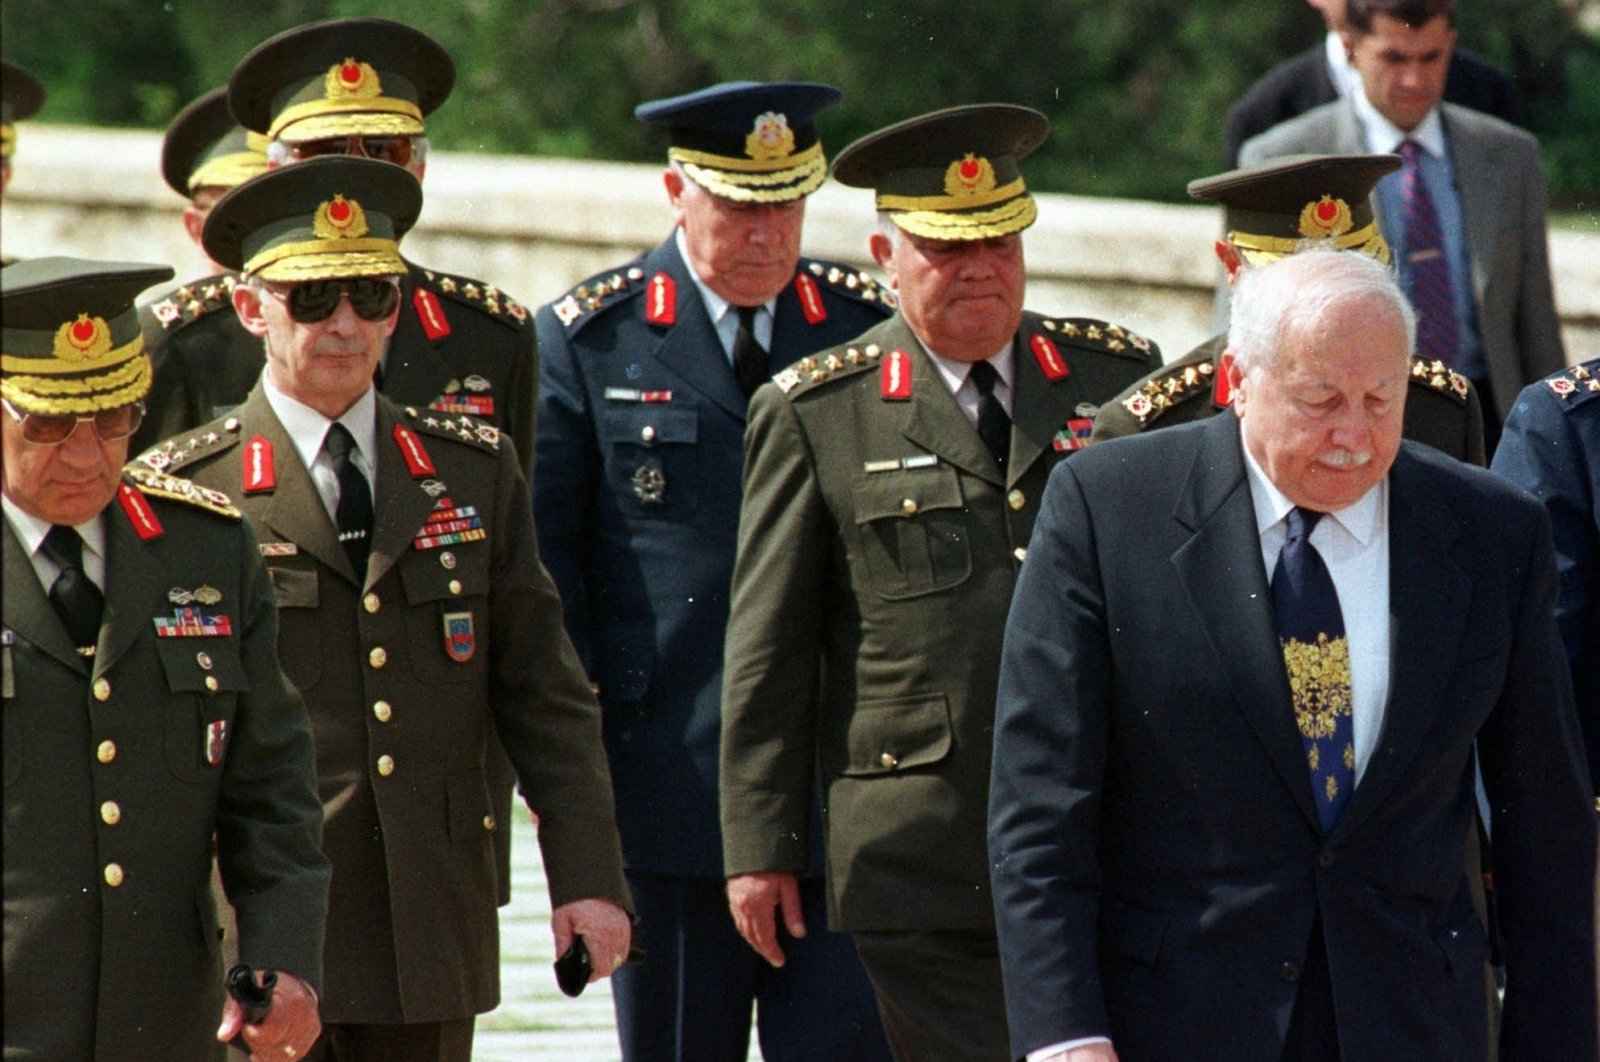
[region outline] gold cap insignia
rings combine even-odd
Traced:
[[[795,147],[795,136],[788,123],[787,117],[783,113],[768,111],[757,116],[751,132],[746,136],[745,147],[746,154],[752,159],[765,161],[786,158],[794,153]]]
[[[368,234],[369,228],[365,214],[359,203],[340,194],[317,208],[313,223],[313,234],[320,239],[345,239],[362,237]]]
[[[367,99],[379,97],[382,93],[381,81],[377,72],[370,64],[347,57],[343,62],[330,67],[324,80],[325,97],[330,100]]]
[[[1301,212],[1299,220],[1299,232],[1306,238],[1314,239],[1338,237],[1349,231],[1353,226],[1352,214],[1348,203],[1343,199],[1324,194],[1319,200],[1307,203]]]
[[[972,153],[967,153],[963,158],[951,163],[945,172],[944,187],[946,194],[951,196],[974,195],[992,191],[997,184],[993,166],[987,158],[977,157]]]
[[[87,314],[79,314],[76,320],[63,323],[54,334],[53,355],[56,359],[67,362],[91,362],[103,357],[111,351],[112,344],[109,328],[104,318],[96,316],[92,318]]]

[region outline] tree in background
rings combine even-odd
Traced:
[[[237,60],[262,38],[308,20],[369,14],[408,21],[438,38],[459,64],[456,92],[428,124],[434,143],[446,149],[648,161],[660,160],[664,146],[631,116],[635,103],[729,79],[809,78],[844,87],[846,100],[823,120],[833,149],[884,124],[935,107],[999,99],[1027,104],[1052,116],[1053,136],[1029,164],[1029,183],[1048,191],[1181,201],[1187,180],[1220,168],[1222,119],[1229,103],[1272,64],[1319,39],[1321,19],[1299,0],[1118,0],[1061,0],[976,6],[968,0],[457,0],[449,4],[393,0],[264,0],[231,6],[184,0],[0,0],[6,57],[33,69],[51,89],[44,120],[162,127],[187,100],[226,80]],[[1529,123],[1542,142],[1556,204],[1593,209],[1600,188],[1600,0],[1478,0],[1461,6],[1461,41],[1512,71],[1527,103]]]

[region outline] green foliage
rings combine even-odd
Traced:
[[[1220,169],[1222,120],[1229,103],[1271,65],[1321,38],[1316,12],[1292,0],[1244,0],[1198,4],[1190,0],[1057,0],[979,5],[966,0],[459,0],[446,4],[413,0],[269,0],[223,5],[184,0],[0,0],[6,56],[31,68],[51,87],[46,120],[161,127],[185,101],[224,81],[239,58],[264,37],[309,20],[369,14],[408,21],[436,37],[459,64],[455,94],[428,123],[435,144],[448,149],[652,161],[662,157],[660,137],[631,117],[636,103],[728,79],[800,78],[828,81],[846,90],[845,102],[823,117],[825,140],[834,149],[887,123],[937,107],[993,100],[1023,102],[1050,114],[1054,133],[1028,166],[1029,181],[1040,189],[1181,201],[1187,180]],[[1461,7],[1461,42],[1513,71],[1527,99],[1529,124],[1544,145],[1555,203],[1592,209],[1600,192],[1600,43],[1575,29],[1572,0],[1479,0]]]

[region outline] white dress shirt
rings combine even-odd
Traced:
[[[53,526],[50,522],[23,511],[7,494],[0,494],[0,508],[28,555],[32,566],[47,593],[60,572],[60,568],[41,551],[42,542]],[[104,591],[106,564],[106,540],[102,514],[97,514],[89,520],[75,527],[83,541],[82,563],[85,575],[100,589]]]
[[[933,351],[924,344],[924,349],[970,423],[976,428],[979,417],[980,392],[970,378],[971,363],[948,358]],[[1014,363],[1013,344],[1009,341],[1001,350],[986,359],[995,370],[997,377],[993,393],[1009,416],[1012,409]]]
[[[1361,85],[1359,75],[1350,65],[1347,51],[1341,36],[1338,32],[1329,32],[1325,38],[1325,55],[1332,84],[1339,98],[1346,99],[1358,94],[1355,90]]]
[[[339,487],[331,458],[323,448],[326,434],[334,421],[285,394],[275,386],[270,369],[263,376],[264,393],[268,403],[291,438],[303,465],[309,472],[330,519],[336,523]],[[350,459],[366,478],[370,491],[375,483],[376,411],[375,390],[370,387],[338,420],[350,433],[355,442]]]
[[[722,344],[724,354],[732,365],[732,351],[738,325],[738,317],[735,306],[710,289],[700,278],[690,263],[682,227],[675,230],[676,245],[680,256],[689,267],[689,272]],[[752,335],[764,350],[771,352],[776,298],[757,306],[752,325]]]

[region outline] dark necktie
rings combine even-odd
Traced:
[[[996,459],[1003,471],[1005,467],[1010,449],[1011,419],[994,393],[998,373],[988,361],[979,361],[972,364],[968,374],[979,393],[977,432],[983,442]]]
[[[1407,293],[1418,316],[1417,349],[1422,356],[1454,366],[1458,353],[1458,337],[1452,280],[1439,217],[1420,168],[1422,149],[1416,141],[1408,138],[1397,149],[1404,162],[1401,178],[1401,198],[1405,224],[1406,255],[1409,267],[1409,282]]]
[[[770,375],[768,368],[768,353],[755,338],[753,330],[755,317],[758,307],[736,306],[738,322],[732,348],[732,361],[737,381],[747,400]]]
[[[1296,508],[1286,518],[1288,534],[1271,578],[1274,612],[1291,691],[1294,713],[1307,758],[1314,798],[1324,833],[1332,828],[1355,786],[1350,658],[1337,594],[1327,567],[1308,537],[1324,513]]]
[[[73,527],[54,524],[41,544],[41,552],[60,569],[48,592],[49,599],[79,651],[92,651],[97,642],[103,608],[103,594],[84,572],[82,561],[82,538]]]
[[[339,493],[335,521],[339,539],[346,551],[359,580],[365,577],[373,519],[372,497],[368,480],[351,458],[355,445],[353,437],[341,423],[335,422],[330,426],[324,441],[324,448],[330,458],[339,486]]]

